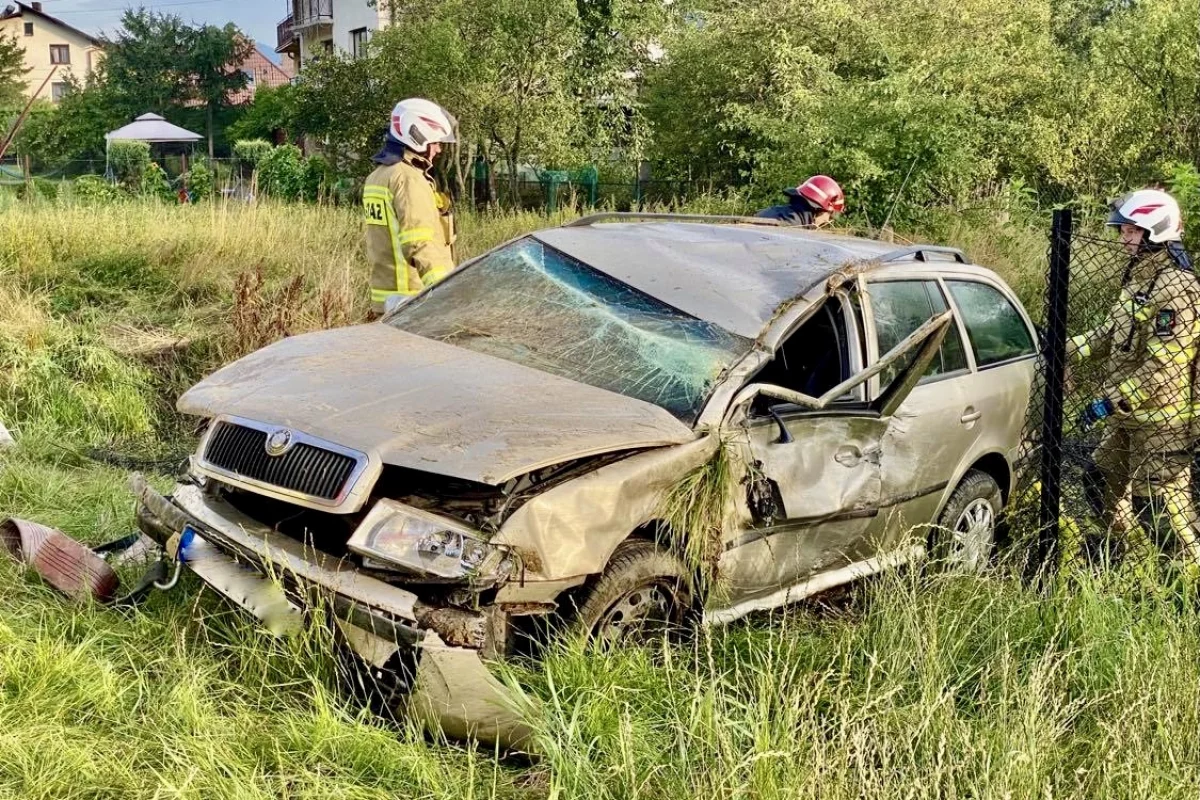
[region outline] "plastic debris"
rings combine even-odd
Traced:
[[[62,593],[78,601],[94,598],[102,602],[109,602],[114,599],[119,582],[116,574],[100,555],[60,531],[28,521],[16,519],[7,519],[0,523],[0,542],[14,558],[36,571],[45,581]]]

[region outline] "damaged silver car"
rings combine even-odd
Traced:
[[[915,248],[736,219],[600,215],[517,239],[480,256],[377,323],[292,337],[225,367],[187,392],[178,408],[208,422],[187,478],[166,498],[138,482],[140,527],[209,585],[277,630],[295,626],[318,594],[334,610],[342,639],[418,713],[452,733],[520,741],[524,734],[511,694],[489,671],[494,660],[535,650],[549,632],[571,630],[606,639],[674,624],[728,622],[930,554],[964,571],[984,568],[994,547],[997,520],[1009,495],[1035,369],[1036,339],[1027,315],[1003,280],[950,248]],[[666,508],[681,486],[707,470],[727,489],[710,563],[700,564],[687,538],[714,534],[682,529]]]

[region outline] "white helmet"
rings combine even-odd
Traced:
[[[451,114],[437,104],[425,99],[411,98],[400,102],[393,108],[389,128],[389,136],[417,153],[426,153],[430,143],[456,143],[457,121]]]
[[[1158,244],[1181,240],[1183,230],[1181,210],[1177,202],[1169,193],[1154,189],[1144,189],[1127,194],[1112,203],[1112,212],[1106,224],[1110,226],[1132,225],[1145,230],[1148,242]]]

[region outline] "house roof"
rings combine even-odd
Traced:
[[[100,42],[95,36],[84,31],[38,9],[33,8],[30,4],[19,2],[7,3],[1,16],[0,20],[30,16],[36,16],[74,33],[83,38],[93,45],[99,46]]]
[[[133,122],[107,134],[105,138],[109,142],[119,140],[145,141],[153,143],[174,142],[188,142],[201,140],[202,136],[168,122],[163,117],[148,112],[139,117]]]

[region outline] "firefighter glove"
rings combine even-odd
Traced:
[[[1107,398],[1098,398],[1088,403],[1081,415],[1081,424],[1086,429],[1092,427],[1100,421],[1109,417],[1115,413],[1116,409],[1112,401]]]

